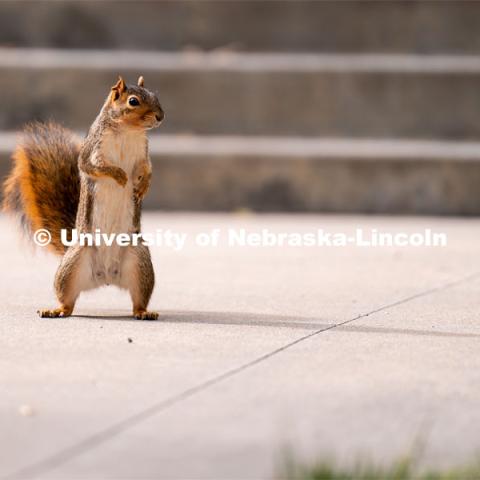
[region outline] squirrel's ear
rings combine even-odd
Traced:
[[[112,98],[113,100],[117,100],[120,96],[126,89],[126,85],[122,77],[120,75],[118,81],[112,88]]]
[[[138,79],[137,85],[141,87],[144,87],[144,77],[142,76],[141,75]]]

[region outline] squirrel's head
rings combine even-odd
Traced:
[[[121,76],[115,85],[111,88],[111,92],[107,100],[108,111],[111,118],[116,122],[131,127],[145,129],[149,129],[158,127],[164,118],[164,113],[156,95],[144,87],[144,78],[140,76],[136,85],[127,85]]]

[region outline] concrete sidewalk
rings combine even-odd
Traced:
[[[12,222],[1,217],[2,309],[0,315],[0,478],[223,478],[272,478],[282,459],[282,448],[289,447],[304,459],[330,455],[340,462],[352,462],[361,454],[385,463],[409,452],[418,437],[426,442],[423,462],[441,467],[468,461],[480,450],[480,357],[479,348],[480,334],[480,221],[473,219],[333,216],[145,214],[144,231],[168,230],[187,233],[190,240],[199,232],[244,228],[257,231],[265,227],[274,232],[310,232],[320,228],[332,232],[352,233],[355,228],[416,232],[426,229],[448,233],[448,246],[443,248],[326,248],[229,248],[223,241],[218,248],[200,247],[191,242],[179,253],[167,248],[152,248],[158,283],[150,306],[162,313],[160,322],[132,321],[128,294],[109,288],[83,295],[70,319],[38,319],[35,310],[55,305],[52,286],[57,260],[41,252],[34,256],[19,243]]]

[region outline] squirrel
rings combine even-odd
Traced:
[[[158,318],[158,313],[146,310],[154,287],[154,271],[148,246],[142,244],[123,246],[82,246],[78,244],[67,247],[62,243],[61,229],[69,231],[75,228],[80,233],[104,232],[108,234],[129,233],[140,233],[140,226],[142,201],[150,186],[152,167],[148,152],[147,130],[158,127],[164,118],[164,113],[156,95],[145,88],[143,77],[139,77],[137,85],[127,85],[121,77],[112,88],[83,142],[79,141],[74,133],[55,123],[32,123],[25,128],[22,142],[16,148],[13,155],[13,169],[4,182],[3,211],[18,213],[25,230],[31,233],[44,228],[51,234],[50,250],[63,256],[55,276],[54,287],[59,303],[58,308],[38,311],[40,317],[66,317],[72,314],[77,298],[81,292],[102,286],[112,284],[129,291],[133,305],[133,314],[136,319],[153,320]]]

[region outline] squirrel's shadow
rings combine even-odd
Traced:
[[[90,315],[80,314],[72,315],[73,318],[96,320],[143,322],[149,322],[153,324],[197,324],[214,325],[260,327],[291,328],[314,331],[322,331],[334,328],[339,331],[348,332],[357,332],[373,334],[377,333],[382,334],[388,333],[393,334],[421,336],[460,337],[479,338],[480,334],[473,332],[456,332],[400,328],[363,325],[355,325],[354,321],[343,324],[336,324],[325,319],[310,317],[247,313],[238,312],[192,311],[160,311],[158,320],[140,320],[128,315]]]
[[[73,319],[76,318],[82,319],[99,320],[122,321],[133,321],[137,322],[142,321],[153,321],[151,320],[139,320],[135,318],[131,315],[95,315],[77,314],[73,314],[69,317]],[[157,322],[159,320],[152,320]]]
[[[222,325],[259,326],[270,327],[283,327],[307,329],[315,330],[321,328],[327,328],[333,325],[330,323],[323,323],[317,318],[275,315],[271,314],[262,314],[235,312],[177,311],[160,311],[158,320],[139,320],[130,315],[101,315],[73,314],[70,318],[97,320],[146,322],[161,323],[182,323],[199,324]]]

